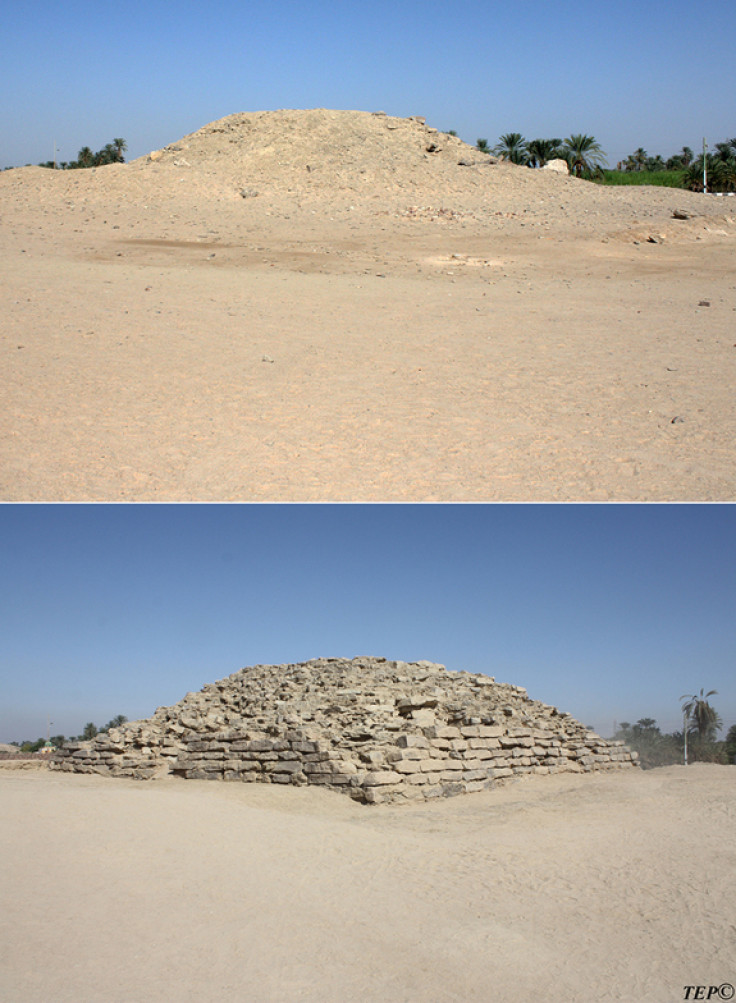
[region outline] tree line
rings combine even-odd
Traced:
[[[15,742],[10,744],[17,746],[20,752],[38,752],[49,744],[60,749],[66,741],[82,741],[91,740],[99,734],[104,734],[113,728],[117,728],[126,723],[128,719],[125,715],[119,714],[98,729],[94,723],[90,722],[86,724],[81,734],[77,736],[54,735],[48,739],[40,738],[34,741],[27,740],[21,743]]]
[[[681,187],[696,191],[703,191],[704,166],[707,170],[707,191],[712,192],[736,191],[736,137],[714,144],[713,152],[696,157],[692,149],[686,146],[666,161],[660,155],[650,156],[641,146],[617,165],[617,173],[622,174],[669,171],[674,173],[670,180],[673,187]],[[479,138],[475,147],[481,152],[492,154],[512,163],[533,168],[541,168],[554,159],[565,160],[572,175],[590,180],[603,180],[607,157],[593,135],[574,134],[565,139],[555,138],[526,140],[521,133],[511,132],[501,136],[498,143],[491,148],[487,139]],[[615,184],[614,171],[606,171],[604,180]]]
[[[596,174],[606,162],[606,155],[594,137],[584,134],[574,134],[565,139],[555,138],[527,140],[519,133],[513,132],[502,135],[495,147],[489,148],[488,139],[477,139],[476,147],[480,152],[491,153],[514,164],[538,168],[542,168],[553,159],[561,159],[566,161],[571,174],[580,177],[587,177]]]
[[[665,161],[659,154],[650,156],[641,146],[616,166],[618,171],[628,173],[650,173],[664,171],[672,171],[681,172],[683,187],[702,192],[704,172],[707,176],[707,189],[711,192],[719,192],[736,191],[736,137],[724,141],[714,144],[713,152],[696,156],[691,148],[686,146]]]
[[[66,170],[91,168],[108,164],[125,162],[123,154],[127,149],[127,142],[121,138],[114,138],[111,143],[106,144],[101,150],[93,152],[89,146],[82,147],[77,154],[77,159],[71,162],[63,161],[59,162],[53,161],[47,161],[37,166],[46,168]]]
[[[685,763],[687,754],[687,762],[698,761],[725,764],[736,764],[736,724],[730,727],[725,740],[717,741],[717,734],[723,727],[721,717],[709,702],[709,698],[717,693],[714,689],[706,694],[702,688],[699,694],[682,696],[683,730],[669,734],[661,732],[655,719],[643,718],[632,724],[622,721],[613,738],[624,741],[632,750],[638,751],[642,767],[646,768]]]

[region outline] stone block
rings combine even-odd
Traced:
[[[481,769],[476,769],[474,770],[467,770],[463,771],[462,776],[463,781],[467,782],[470,781],[483,780],[488,778],[488,771]]]
[[[429,748],[429,740],[422,735],[412,734],[402,734],[396,740],[396,744],[398,747],[403,749],[418,748],[424,749]]]
[[[422,770],[422,761],[414,760],[408,760],[393,764],[393,769],[397,772],[404,775],[418,773]]]
[[[460,729],[454,726],[445,726],[436,728],[436,738],[443,739],[454,739],[461,738]]]
[[[468,742],[469,748],[477,750],[479,749],[494,750],[501,748],[500,740],[497,738],[481,738],[477,739],[470,739]]]
[[[364,779],[362,784],[365,788],[398,783],[402,778],[401,774],[395,771],[377,771],[373,772],[369,772]]]

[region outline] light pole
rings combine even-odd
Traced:
[[[707,144],[705,136],[703,139],[703,194],[707,193]]]
[[[688,720],[688,716],[687,712],[683,711],[683,727],[684,749],[684,765],[687,767],[688,763],[687,730]]]

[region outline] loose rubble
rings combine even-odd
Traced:
[[[620,742],[604,740],[571,717],[553,707],[529,698],[523,688],[497,682],[490,676],[450,671],[428,660],[409,663],[373,657],[322,658],[299,664],[249,667],[186,696],[174,706],[159,708],[151,719],[126,724],[88,742],[69,742],[53,756],[52,769],[145,779],[171,774],[184,778],[319,786],[345,793],[360,802],[373,804],[427,799],[483,790],[518,775],[621,769],[637,766],[637,755]]]

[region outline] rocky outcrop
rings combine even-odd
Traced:
[[[145,779],[169,773],[185,778],[306,785],[315,784],[346,793],[360,802],[375,803],[439,797],[481,790],[516,775],[632,768],[637,756],[620,742],[607,742],[565,713],[528,697],[525,690],[483,675],[448,671],[441,665],[425,661],[409,663],[367,657],[318,659],[300,664],[249,667],[186,696],[175,706],[158,709],[151,719],[127,724],[87,743],[69,743],[53,756],[53,768]]]

